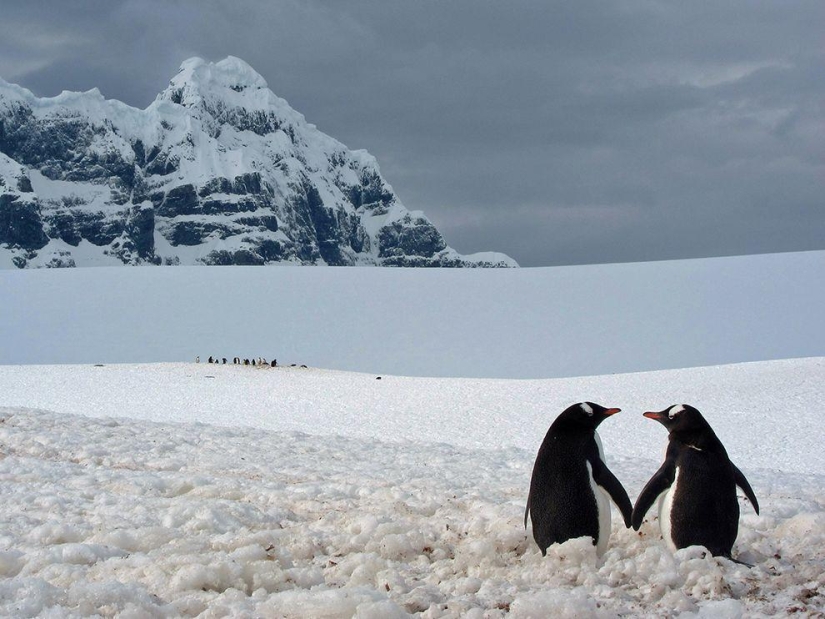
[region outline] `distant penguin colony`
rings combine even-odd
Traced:
[[[599,555],[605,553],[610,532],[610,498],[618,506],[627,527],[630,527],[632,507],[628,495],[620,482],[607,467],[600,440],[596,431],[597,426],[607,418],[619,412],[619,408],[607,408],[591,402],[582,402],[571,406],[561,413],[550,427],[540,448],[534,466],[524,519],[526,528],[529,515],[532,521],[533,537],[543,555],[551,544],[564,542],[569,539],[585,536],[591,537]]]
[[[582,402],[571,406],[561,413],[550,427],[539,450],[533,470],[524,521],[525,527],[530,516],[535,541],[544,556],[550,545],[583,536],[592,537],[598,556],[605,552],[610,531],[610,498],[617,505],[627,527],[639,530],[646,514],[655,501],[659,502],[659,525],[664,542],[672,552],[693,545],[704,546],[713,555],[733,560],[732,550],[738,531],[739,507],[736,495],[736,486],[742,489],[758,516],[759,506],[753,490],[742,472],[731,462],[723,445],[699,411],[690,405],[673,405],[660,412],[646,412],[643,416],[661,422],[670,433],[665,461],[643,489],[633,508],[622,485],[606,466],[596,428],[605,419],[620,411],[589,402]]]
[[[759,509],[758,502],[749,483],[741,471],[731,462],[724,447],[708,423],[696,408],[686,405],[675,405],[659,412],[646,412],[643,416],[660,422],[669,432],[669,440],[664,463],[645,486],[638,498],[632,514],[632,524],[635,530],[639,529],[646,513],[655,501],[659,500],[659,524],[664,541],[672,551],[694,545],[705,546],[713,555],[731,558],[731,551],[738,532],[739,507],[736,494],[737,485],[742,489],[758,515]]]
[[[239,365],[261,367],[270,367],[272,368],[279,367],[277,359],[273,358],[271,362],[265,357],[241,358],[236,356],[232,358],[232,365]],[[209,356],[207,362],[210,364],[219,364],[226,365],[229,363],[228,358],[225,357]],[[200,356],[195,356],[195,362],[200,364]],[[307,366],[302,364],[300,368],[307,368]],[[297,364],[291,364],[291,367],[297,367]]]

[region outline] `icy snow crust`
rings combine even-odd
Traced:
[[[819,427],[825,388],[825,357],[683,370],[551,380],[420,379],[295,368],[252,368],[190,363],[100,366],[0,366],[0,614],[5,616],[248,617],[561,617],[670,616],[697,617],[820,616],[825,605],[825,464]],[[760,517],[740,495],[742,514],[734,555],[755,565],[751,568],[710,557],[698,546],[672,554],[664,547],[652,512],[639,533],[624,529],[616,513],[606,554],[599,560],[589,538],[550,547],[544,558],[521,525],[532,463],[547,426],[567,404],[588,398],[624,410],[600,426],[607,462],[634,499],[658,466],[667,438],[661,426],[643,418],[640,412],[687,400],[700,408],[752,484],[762,507]]]

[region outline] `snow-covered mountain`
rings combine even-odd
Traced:
[[[260,75],[241,59],[231,57],[214,64],[195,57],[185,62],[167,87],[145,111],[103,97],[97,88],[84,93],[66,92],[52,98],[37,98],[29,90],[0,80],[0,251],[8,258],[0,262],[19,267],[160,264],[261,264],[286,262],[300,264],[411,266],[518,266],[504,254],[488,252],[464,256],[451,249],[423,212],[407,210],[381,175],[376,160],[364,150],[352,151],[319,130],[272,92]]]

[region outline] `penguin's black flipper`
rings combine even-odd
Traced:
[[[638,531],[646,514],[656,499],[671,486],[675,478],[675,464],[672,459],[666,458],[665,462],[648,482],[640,494],[632,511],[632,515],[631,519],[633,528]]]
[[[626,491],[620,482],[599,457],[590,459],[595,483],[606,490],[622,514],[626,526],[628,529],[631,525],[632,505]]]
[[[752,505],[757,515],[759,515],[759,505],[754,493],[749,483],[742,472],[731,462],[731,467],[732,465],[736,485],[741,488]]]

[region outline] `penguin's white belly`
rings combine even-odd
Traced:
[[[597,555],[602,556],[607,549],[611,527],[610,495],[594,481],[590,463],[588,461],[587,466],[590,485],[596,500],[599,527],[596,542]]]
[[[592,466],[587,462],[587,468],[590,485],[596,500],[598,515],[598,521],[599,525],[598,536],[596,540],[596,548],[598,557],[603,555],[607,548],[611,529],[611,520],[610,497],[606,490],[597,484],[593,477]],[[604,456],[601,442],[597,432],[594,432],[595,438],[598,448],[600,458],[604,463]]]
[[[675,552],[677,549],[672,537],[672,527],[671,516],[674,498],[676,493],[679,477],[679,469],[677,466],[674,480],[670,487],[659,496],[659,523],[662,536],[666,544],[671,551]]]

